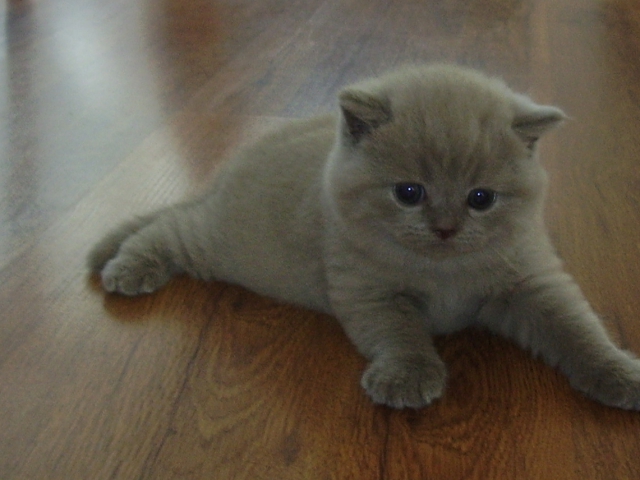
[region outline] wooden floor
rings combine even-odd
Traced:
[[[358,385],[364,362],[331,318],[274,302],[236,287],[179,279],[155,295],[132,299],[104,295],[84,267],[84,256],[92,244],[114,223],[196,192],[230,152],[274,123],[335,109],[335,94],[344,83],[413,61],[453,61],[485,69],[539,100],[560,105],[573,118],[540,146],[552,178],[547,215],[551,233],[565,261],[621,346],[640,353],[640,3],[635,0],[23,0],[7,0],[0,5],[0,447],[0,479],[564,479],[640,479],[640,414],[602,407],[573,392],[563,377],[501,339],[474,330],[437,340],[451,373],[444,399],[421,411],[396,411],[372,405]]]

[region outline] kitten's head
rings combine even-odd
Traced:
[[[540,136],[560,123],[565,117],[561,110],[554,107],[537,105],[526,97],[513,92],[500,81],[488,78],[477,72],[454,66],[410,67],[381,78],[366,81],[347,88],[340,95],[341,118],[338,138],[330,160],[327,182],[336,209],[349,223],[363,227],[375,236],[383,236],[421,255],[439,257],[481,250],[489,246],[498,247],[509,242],[528,225],[539,222],[545,183],[545,173],[535,157],[535,144]]]

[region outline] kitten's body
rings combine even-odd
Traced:
[[[257,292],[336,315],[357,348],[371,361],[361,383],[376,402],[396,407],[420,407],[441,396],[447,371],[432,345],[431,334],[451,332],[472,324],[482,325],[518,342],[562,370],[576,388],[605,403],[625,408],[640,409],[640,362],[615,347],[571,278],[565,273],[548,240],[542,220],[542,205],[546,175],[533,154],[536,139],[564,118],[558,108],[539,106],[512,92],[500,82],[457,67],[436,66],[410,69],[348,88],[340,95],[342,114],[293,123],[268,136],[227,163],[215,180],[209,193],[196,200],[128,223],[101,242],[90,256],[91,268],[101,272],[105,289],[130,295],[154,291],[177,272],[241,284]]]

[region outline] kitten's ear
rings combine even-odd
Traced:
[[[514,118],[512,125],[513,130],[519,135],[529,148],[533,148],[536,142],[542,135],[558,126],[567,118],[563,111],[556,107],[550,106],[538,105],[527,99],[523,99],[519,102],[518,111]]]
[[[356,143],[362,138],[383,124],[391,120],[391,110],[388,100],[359,89],[345,89],[339,96],[339,101],[342,112],[346,132]]]

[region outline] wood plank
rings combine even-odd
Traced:
[[[335,109],[335,95],[344,83],[412,61],[457,61],[498,74],[537,99],[563,106],[573,119],[542,143],[542,154],[551,176],[547,220],[558,250],[619,343],[639,355],[640,211],[637,127],[640,116],[640,5],[632,0],[451,1],[373,0],[250,1],[206,0],[39,1],[11,0],[0,7],[0,21],[5,27],[0,82],[0,468],[0,479],[138,478],[161,479],[492,478],[629,479],[640,477],[640,414],[603,407],[575,393],[562,376],[505,341],[474,329],[438,339],[437,345],[451,373],[444,398],[420,411],[396,411],[372,405],[358,385],[364,362],[332,318],[257,296],[239,287],[178,278],[157,294],[132,299],[104,295],[84,267],[84,258],[92,243],[117,222],[200,191],[218,166],[235,148],[289,117],[305,116]]]

